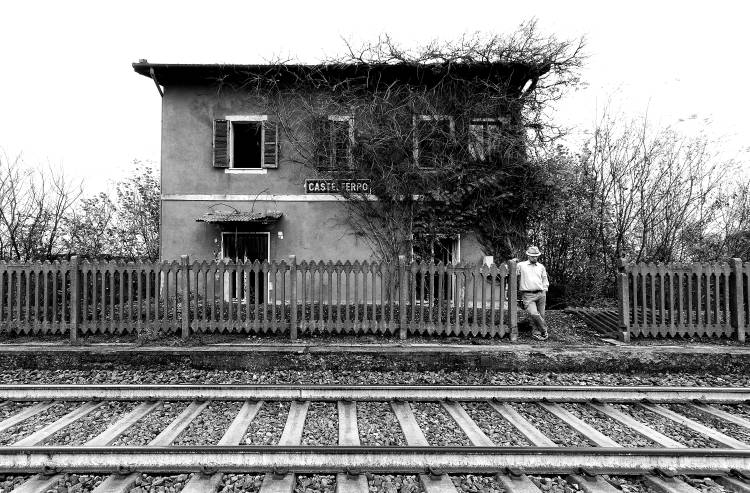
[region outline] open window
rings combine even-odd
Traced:
[[[249,115],[245,116],[230,116],[225,119],[214,120],[214,167],[235,170],[259,170],[278,167],[278,127],[276,123],[269,121],[266,115]]]
[[[444,159],[448,152],[451,140],[454,138],[455,130],[454,120],[451,116],[445,115],[414,115],[414,160],[418,167],[426,169],[436,168],[438,163]]]
[[[503,135],[505,128],[505,120],[496,118],[475,118],[470,121],[469,128],[469,136],[468,149],[472,158],[477,161],[485,162],[494,154],[502,150],[503,142]]]

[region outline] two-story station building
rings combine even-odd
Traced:
[[[162,96],[161,165],[161,259],[174,259],[186,254],[192,259],[285,259],[291,254],[302,260],[367,260],[373,258],[372,246],[352,229],[345,204],[346,195],[357,194],[360,199],[377,200],[376,196],[367,192],[372,183],[358,178],[357,165],[347,153],[347,147],[355,137],[356,121],[348,114],[327,114],[333,144],[328,149],[328,164],[346,163],[348,172],[344,181],[330,181],[330,176],[301,161],[287,134],[296,130],[277,121],[277,114],[263,99],[264,85],[254,83],[260,74],[276,88],[295,87],[301,75],[314,69],[343,81],[355,77],[392,83],[420,85],[441,76],[440,71],[416,67],[351,65],[312,66],[306,65],[283,65],[283,72],[273,65],[159,64],[143,60],[132,65],[137,73],[152,79]],[[428,253],[436,260],[455,262],[482,262],[484,254],[475,236],[469,232],[440,240],[442,250]],[[528,87],[531,77],[524,65],[488,64],[481,67],[452,67],[445,70],[465,72],[467,79],[478,73],[492,73],[508,82],[509,90],[518,92]],[[480,158],[507,120],[518,116],[511,113],[500,118],[480,114],[470,123],[474,156]],[[414,114],[415,133],[422,122],[438,120],[451,132],[456,124],[450,115]],[[419,153],[431,152],[415,140],[414,165],[419,167]]]

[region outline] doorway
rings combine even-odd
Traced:
[[[441,262],[445,265],[456,265],[460,260],[460,236],[420,235],[414,238],[412,254],[414,261],[436,263]],[[417,297],[421,297],[423,283],[424,285],[424,302],[430,299],[437,300],[440,294],[438,290],[440,284],[439,280],[440,274],[436,273],[431,280],[428,273],[423,274],[417,273],[415,277]],[[443,276],[442,290],[442,300],[453,300],[453,288],[451,276],[446,272]]]
[[[269,254],[270,250],[270,232],[243,232],[222,232],[222,257],[236,263],[257,261],[261,262],[270,260]],[[245,286],[246,278],[238,272],[227,281],[226,291],[232,298],[237,299],[248,297],[248,301],[254,301],[256,296],[255,290],[256,282],[256,275],[260,276],[257,283],[258,288],[258,299],[261,303],[266,297],[268,286],[265,276],[261,273],[250,272],[247,279],[249,285]]]

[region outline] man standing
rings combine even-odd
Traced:
[[[535,246],[530,246],[525,253],[529,259],[518,263],[518,270],[520,277],[519,290],[524,308],[530,317],[534,326],[532,333],[533,338],[539,340],[546,340],[548,337],[548,331],[545,318],[546,293],[549,287],[549,282],[545,267],[538,260],[541,254],[539,249]]]

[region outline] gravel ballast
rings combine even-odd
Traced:
[[[33,402],[11,402],[1,407],[0,408],[0,422],[22,411],[26,408],[37,403]]]
[[[355,372],[330,370],[302,371],[285,370],[281,371],[273,370],[258,372],[239,370],[200,370],[176,367],[146,369],[124,369],[48,370],[34,370],[17,368],[0,370],[0,384],[105,384],[110,383],[139,385],[144,384],[177,384],[184,383],[207,384],[329,384],[352,385],[356,384],[385,385],[435,384],[456,385],[584,385],[651,386],[750,387],[750,374],[739,373],[719,376],[704,374],[663,373],[649,375],[618,373],[543,373],[472,371],[397,371],[380,372],[363,370]]]
[[[338,445],[338,413],[336,404],[328,402],[311,402],[308,407],[308,410],[303,430],[301,444],[307,446],[331,446]]]
[[[370,492],[377,492],[420,493],[424,491],[417,475],[403,475],[373,474],[367,473],[368,484]]]
[[[138,403],[117,401],[106,401],[93,411],[87,415],[62,429],[44,441],[44,445],[82,445],[89,440],[97,436],[113,424],[124,415],[135,407]]]
[[[406,440],[396,417],[388,403],[384,402],[357,402],[357,422],[361,445],[366,446],[406,446]]]
[[[708,477],[701,478],[699,477],[687,477],[683,476],[680,478],[691,486],[699,490],[704,493],[730,493],[730,491],[725,489],[724,487],[714,482],[712,478]]]
[[[425,402],[414,402],[410,404],[417,422],[425,437],[428,443],[433,446],[471,446],[470,440],[460,429],[456,423],[439,403]]]
[[[264,478],[262,474],[257,475],[247,474],[224,474],[218,491],[221,493],[238,492],[243,492],[254,493],[259,492]]]
[[[163,430],[188,406],[189,402],[164,402],[162,406],[154,410],[127,430],[113,442],[112,446],[145,446],[159,434]]]
[[[594,445],[572,428],[555,416],[539,406],[532,403],[513,403],[512,406],[524,417],[541,432],[558,445],[568,447],[589,447]]]
[[[471,418],[479,427],[492,441],[497,446],[530,446],[531,444],[508,422],[488,404],[484,402],[463,402],[461,404]]]
[[[65,415],[76,407],[83,403],[77,402],[57,402],[45,410],[35,415],[0,433],[0,445],[10,445],[27,436],[52,423]]]
[[[623,447],[660,447],[657,443],[639,434],[617,421],[585,405],[569,403],[563,403],[562,407],[600,432],[613,440]]]
[[[750,430],[738,425],[699,411],[685,405],[677,404],[666,405],[667,408],[676,412],[684,416],[736,439],[744,442],[750,445]]]
[[[173,444],[185,446],[192,445],[215,445],[219,442],[237,414],[243,403],[235,401],[216,401],[210,403],[189,425],[178,437]]]
[[[294,488],[294,493],[334,493],[336,484],[335,480],[335,476],[329,475],[296,475],[296,484]]]
[[[721,444],[669,419],[652,412],[638,405],[614,405],[621,410],[629,414],[639,421],[647,425],[653,429],[691,448],[722,448]]]
[[[265,402],[249,426],[242,439],[241,443],[248,445],[277,445],[281,436],[286,422],[290,407],[290,402]]]
[[[484,493],[501,493],[504,491],[502,487],[493,476],[477,475],[467,474],[469,475],[451,475],[450,477],[454,485],[458,491],[463,492],[475,493],[479,492]]]

